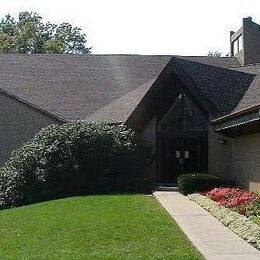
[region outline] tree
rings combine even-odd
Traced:
[[[17,21],[9,14],[0,20],[0,53],[58,53],[81,54],[86,54],[91,52],[91,47],[86,46],[87,41],[86,34],[82,33],[81,28],[77,27],[73,27],[70,23],[55,24],[48,22],[43,24],[42,18],[39,14],[30,12],[21,12]]]
[[[217,51],[212,52],[211,50],[210,52],[208,52],[207,56],[214,57],[221,57],[222,55],[222,53]]]
[[[14,37],[11,36],[2,32],[1,30],[0,33],[0,53],[8,52],[7,53],[15,52],[15,41]]]
[[[47,53],[64,53],[64,45],[60,40],[56,39],[49,39],[51,40],[47,40],[44,44],[44,52]]]

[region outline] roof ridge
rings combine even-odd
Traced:
[[[57,120],[63,122],[63,123],[67,121],[61,117],[54,114],[31,103],[11,93],[1,88],[0,89],[0,93],[1,93],[21,103],[22,103],[27,106],[43,114],[56,119]]]
[[[172,55],[175,57],[190,57],[194,58],[198,57],[198,58],[202,57],[206,57],[210,59],[213,58],[211,59],[217,58],[222,59],[227,58],[225,59],[229,58],[233,58],[235,57],[225,56],[219,56],[221,57],[215,56],[200,55]]]
[[[232,70],[233,68],[237,68],[232,66],[230,67],[224,67],[218,66],[214,64],[209,64],[198,61],[189,60],[185,59],[181,59],[182,58],[177,57],[177,59],[180,59],[184,61],[188,62],[201,64],[207,66],[216,68],[225,70],[234,71],[239,72],[237,73],[242,73],[255,75],[257,74],[242,71]],[[229,58],[231,58],[230,56]]]
[[[0,56],[64,56],[77,57],[96,56],[149,56],[160,57],[160,56],[167,57],[172,57],[175,55],[167,54],[130,54],[122,53],[104,54],[96,54],[92,53],[84,54],[71,54],[67,53],[63,54],[59,53],[21,53],[1,53]]]

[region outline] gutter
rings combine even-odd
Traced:
[[[242,110],[237,111],[228,115],[221,117],[211,121],[213,125],[214,130],[217,132],[229,134],[233,135],[235,134],[239,134],[239,132],[244,133],[246,128],[247,130],[245,131],[250,132],[259,132],[260,122],[260,104],[254,106],[252,106]]]
[[[260,116],[260,104],[258,104],[253,106],[245,108],[229,114],[218,118],[211,121],[212,124],[216,124],[227,121],[231,119],[237,118],[237,117],[252,113],[258,111],[258,115]]]
[[[256,122],[260,120],[260,118],[254,118],[256,119],[251,119],[247,121],[243,122],[237,123],[227,126],[220,128],[222,127],[218,128],[216,126],[215,130],[217,131],[221,131],[234,128],[244,126],[244,125]]]

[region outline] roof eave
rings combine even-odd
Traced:
[[[228,121],[234,118],[236,118],[243,115],[253,113],[251,112],[259,111],[260,109],[260,104],[256,104],[258,105],[251,106],[234,112],[212,120],[211,122],[214,124],[217,124],[223,122]]]
[[[242,112],[235,114],[238,116],[235,116],[227,118],[226,116],[225,120],[218,121],[214,120],[216,122],[212,122],[214,131],[232,137],[243,135],[252,134],[260,132],[260,113],[259,109],[255,109],[250,111],[248,109],[247,112],[242,114]]]

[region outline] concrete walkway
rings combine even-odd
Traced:
[[[221,223],[209,213],[194,202],[193,202],[178,192],[157,191],[153,193],[157,199],[173,218],[195,246],[206,259],[213,260],[260,260],[260,252],[235,234]]]

